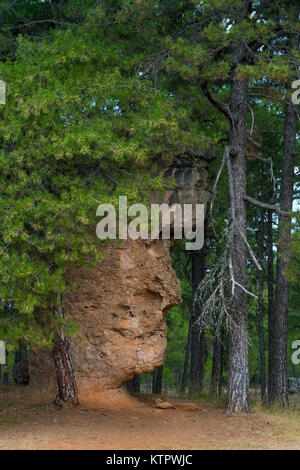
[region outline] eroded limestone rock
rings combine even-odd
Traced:
[[[106,390],[120,387],[137,374],[147,373],[163,363],[164,353],[166,345],[166,330],[165,317],[169,309],[181,302],[179,282],[171,265],[168,241],[158,240],[148,244],[140,240],[134,241],[128,240],[122,246],[110,245],[105,248],[105,258],[92,269],[85,267],[75,270],[67,276],[70,286],[75,283],[77,287],[65,294],[63,298],[66,317],[70,316],[82,326],[81,334],[85,339],[71,338],[71,346],[80,401],[96,401],[99,394]],[[51,352],[47,351],[38,351],[32,353],[29,387],[35,399],[53,400],[57,392],[55,373]]]

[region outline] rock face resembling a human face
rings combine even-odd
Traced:
[[[149,372],[163,363],[166,340],[166,330],[165,317],[169,309],[181,302],[180,285],[171,264],[168,241],[158,240],[148,243],[140,240],[134,241],[128,240],[122,245],[106,245],[104,259],[96,264],[93,268],[83,267],[69,273],[67,278],[68,284],[77,286],[63,295],[65,315],[80,323],[82,340],[73,337],[70,341],[79,395],[80,399],[95,401],[96,395],[106,390],[120,387],[136,375]],[[49,353],[38,351],[32,355],[31,378],[31,387],[35,386],[54,397],[56,393],[56,384],[55,373]]]

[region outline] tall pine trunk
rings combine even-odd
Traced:
[[[232,181],[231,207],[234,208],[233,213],[235,229],[232,247],[232,268],[234,279],[242,286],[247,287],[247,248],[238,231],[242,232],[246,237],[246,209],[245,205],[246,187],[246,160],[245,156],[246,146],[246,126],[248,81],[237,77],[233,69],[231,84],[230,99],[231,126],[229,142],[230,150],[230,161]],[[229,324],[229,370],[227,392],[227,413],[242,412],[249,412],[249,375],[248,352],[248,315],[247,294],[243,289],[236,285],[231,300],[231,316]],[[235,50],[235,61],[238,65],[244,56],[243,45],[238,45]]]
[[[205,335],[204,331],[200,332],[195,323],[198,319],[201,313],[201,308],[197,303],[196,307],[191,309],[191,315],[190,319],[191,327],[191,352],[190,375],[190,386],[191,392],[198,392],[202,390],[203,386],[205,357]],[[205,246],[200,252],[192,252],[192,289],[194,294],[199,284],[203,280],[205,273]]]
[[[264,277],[264,270],[262,269],[259,273],[259,287],[258,310],[259,336],[260,352],[260,376],[261,398],[264,404],[266,397],[266,375],[265,371],[266,367],[265,360],[265,348],[264,325],[264,308],[263,299]],[[260,217],[259,230],[259,253],[260,261],[262,268],[264,265],[264,211],[265,210],[261,209]]]
[[[287,354],[288,315],[289,293],[289,283],[286,273],[289,263],[291,240],[290,215],[280,215],[279,220],[278,237],[277,258],[276,281],[275,303],[273,323],[273,342],[270,360],[270,366],[272,371],[270,393],[269,398],[270,402],[276,402],[284,407],[288,406]],[[296,149],[297,117],[295,105],[288,103],[285,110],[284,141],[284,148],[282,164],[282,173],[280,193],[280,207],[282,211],[289,212],[292,210],[293,198],[294,174],[294,161]]]
[[[273,335],[274,315],[274,263],[273,240],[273,213],[270,209],[268,212],[267,231],[267,240],[268,248],[267,246],[268,258],[268,282],[267,280],[268,288],[268,352],[269,356],[268,367],[268,400],[270,401],[272,394],[272,384],[274,384],[274,379],[272,376],[274,372],[271,366],[271,359],[273,356],[273,342],[274,333]]]

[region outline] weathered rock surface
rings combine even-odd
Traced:
[[[179,282],[171,265],[168,241],[158,240],[148,244],[140,240],[134,241],[128,240],[122,246],[110,245],[106,248],[104,259],[92,269],[85,267],[76,270],[69,274],[67,279],[71,286],[74,282],[77,286],[64,295],[64,307],[66,317],[71,316],[74,320],[82,325],[81,333],[83,340],[76,338],[71,339],[71,346],[80,401],[97,401],[97,396],[103,391],[120,387],[135,375],[149,372],[163,363],[164,353],[166,345],[166,330],[165,317],[169,309],[181,302]],[[51,352],[32,352],[29,387],[35,399],[51,400],[57,393],[55,374]]]
[[[172,403],[165,401],[160,400],[162,399],[156,399],[155,402],[155,407],[161,409],[173,409],[174,407]]]

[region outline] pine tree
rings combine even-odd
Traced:
[[[13,55],[1,64],[0,74],[7,84],[7,104],[1,107],[0,158],[0,217],[2,230],[0,236],[0,297],[7,306],[0,321],[0,336],[5,338],[9,349],[16,347],[21,340],[33,347],[53,347],[60,394],[57,402],[64,403],[77,398],[67,337],[78,333],[79,327],[59,313],[63,310],[63,294],[66,289],[65,272],[83,263],[92,264],[102,257],[95,231],[97,221],[95,215],[99,203],[117,203],[119,195],[128,195],[128,203],[146,201],[150,189],[163,190],[160,178],[152,178],[155,171],[155,161],[163,157],[171,159],[183,152],[188,143],[202,144],[202,135],[196,132],[199,126],[187,126],[190,119],[187,111],[178,115],[174,100],[168,93],[153,90],[153,83],[137,71],[137,66],[144,58],[143,41],[136,41],[135,22],[125,34],[123,27],[129,17],[121,17],[117,8],[107,15],[109,6],[102,4],[93,9],[87,8],[82,22],[77,23],[80,1],[68,9],[68,16],[75,16],[76,21],[58,28],[45,28],[42,36],[17,36]],[[45,21],[39,19],[31,25],[37,27]],[[68,366],[64,371],[60,365],[68,362]],[[110,23],[113,14],[117,20]],[[136,11],[136,21],[141,13]]]
[[[245,0],[232,2],[229,7],[226,1],[193,2],[183,2],[178,10],[177,23],[172,16],[172,23],[179,25],[171,38],[165,41],[168,51],[168,57],[165,61],[165,69],[176,76],[187,83],[193,83],[194,89],[202,89],[205,96],[217,110],[227,118],[229,129],[229,144],[225,153],[229,175],[229,187],[231,202],[231,224],[233,236],[231,243],[231,284],[229,346],[228,412],[247,412],[249,405],[248,332],[248,313],[247,300],[249,293],[247,289],[247,262],[249,247],[245,242],[247,219],[245,202],[250,202],[260,207],[267,208],[265,204],[247,195],[246,160],[246,149],[249,103],[249,84],[254,85],[278,82],[284,86],[287,77],[291,76],[288,57],[282,53],[281,47],[289,31],[297,28],[297,22],[291,19],[290,11],[297,4],[293,1],[286,2],[284,6],[274,5],[268,1],[253,2]],[[228,91],[228,104],[223,103],[224,85]]]

